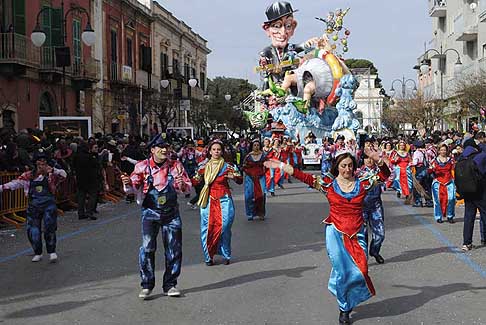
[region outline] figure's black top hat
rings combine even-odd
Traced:
[[[290,3],[283,1],[277,1],[270,5],[266,10],[266,15],[268,20],[264,23],[269,23],[276,20],[294,13],[298,11],[299,10],[293,10],[293,9]]]

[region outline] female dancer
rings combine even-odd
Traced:
[[[391,172],[391,173],[390,177],[386,180],[386,187],[384,188],[392,188],[393,186],[393,182],[395,178],[394,167],[390,160],[391,160],[391,156],[394,150],[393,149],[392,143],[388,141],[384,141],[382,145],[384,153],[388,160],[387,164]]]
[[[406,197],[406,204],[410,204],[411,198],[411,190],[413,185],[412,180],[412,173],[410,165],[412,161],[409,153],[407,149],[407,144],[404,140],[400,140],[398,144],[398,149],[391,154],[391,163],[395,165],[395,184],[397,191],[397,197],[401,197],[402,195]]]
[[[378,175],[370,173],[366,178],[355,178],[357,166],[356,160],[352,154],[347,152],[338,155],[331,169],[331,174],[327,174],[324,178],[305,173],[288,165],[282,166],[287,172],[305,183],[313,186],[326,194],[330,207],[330,215],[323,221],[326,225],[326,247],[332,267],[328,288],[331,293],[336,296],[340,311],[339,320],[340,324],[350,324],[349,314],[356,305],[368,299],[376,293],[368,273],[367,254],[367,246],[364,229],[363,204],[368,190],[372,189],[377,178],[383,181],[390,175],[390,171],[378,152],[370,148],[364,148],[365,154],[378,165],[379,169]],[[264,164],[268,167],[278,163],[269,161]]]
[[[283,173],[280,168],[269,168],[266,172],[266,188],[267,192],[270,192],[271,196],[275,196],[275,184],[282,188],[280,181],[283,176]],[[272,150],[269,151],[266,157],[268,159],[281,160],[281,154],[280,141],[277,137],[273,141]]]
[[[206,265],[211,266],[213,262],[214,255],[219,254],[223,256],[225,265],[230,264],[231,254],[231,229],[235,214],[234,205],[228,181],[228,179],[232,179],[238,184],[242,184],[242,178],[238,170],[235,166],[225,162],[222,156],[224,151],[223,143],[219,140],[215,140],[208,146],[209,154],[208,161],[199,169],[195,179],[195,184],[203,178],[205,183],[200,193],[200,197],[197,203],[200,208],[201,226],[201,241]]]
[[[446,217],[449,223],[454,223],[455,212],[456,190],[452,173],[454,169],[455,162],[449,155],[449,147],[445,144],[439,145],[439,154],[431,163],[428,170],[428,172],[433,174],[432,190],[434,209],[434,217],[439,224],[443,222],[443,217]]]
[[[263,164],[265,160],[265,156],[261,150],[260,141],[257,139],[252,141],[251,147],[252,151],[246,156],[243,162],[243,170],[245,174],[244,181],[245,204],[247,219],[250,221],[257,217],[264,221],[265,213],[265,203],[266,199],[264,191],[265,187],[265,168]]]

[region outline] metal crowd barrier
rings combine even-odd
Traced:
[[[17,213],[25,211],[27,208],[28,203],[28,199],[25,195],[23,189],[17,189],[19,190],[11,191],[8,190],[1,193],[0,212],[0,221],[4,222],[19,228],[25,223],[25,217],[19,216]],[[19,177],[21,173],[17,172],[0,172],[0,183],[3,184],[7,183]]]

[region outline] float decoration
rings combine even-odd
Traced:
[[[299,44],[289,43],[297,25],[294,15],[295,11],[288,2],[278,1],[268,7],[266,11],[267,20],[263,23],[262,27],[272,43],[260,52],[259,66],[254,69],[260,74],[262,82],[261,89],[254,94],[254,112],[244,112],[253,127],[260,128],[264,123],[265,117],[262,112],[271,113],[273,120],[283,123],[286,127],[286,133],[295,138],[311,132],[318,137],[330,136],[341,128],[348,128],[356,132],[360,125],[354,116],[353,110],[357,107],[352,97],[357,86],[357,80],[351,75],[340,54],[348,51],[348,39],[351,33],[344,25],[344,18],[350,9],[339,9],[329,13],[326,19],[316,18],[326,23],[326,27],[321,37],[316,37]],[[266,136],[265,132],[272,132],[268,126],[261,132]]]

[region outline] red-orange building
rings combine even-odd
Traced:
[[[99,62],[93,58],[94,49],[84,44],[80,37],[92,12],[93,0],[0,0],[0,107],[1,113],[0,126],[13,126],[16,130],[38,126],[40,116],[91,116],[93,91],[92,86],[99,78]],[[39,23],[46,36],[46,40],[43,46],[39,48],[35,47],[31,40],[31,34],[35,27],[38,14],[45,7],[51,8],[42,11],[39,17]],[[65,46],[70,48],[70,65],[64,68],[59,67],[60,58],[56,56],[56,49]],[[70,10],[76,7],[83,7],[88,15],[76,10]],[[95,30],[97,37],[102,32]],[[64,18],[66,19],[64,31]]]
[[[158,80],[155,80],[152,71],[151,25],[153,20],[151,6],[151,1],[146,1],[145,5],[137,0],[114,0],[103,2],[102,22],[98,22],[98,26],[103,25],[103,51],[102,56],[103,66],[102,83],[97,86],[97,100],[95,104],[97,109],[93,117],[95,129],[108,133],[127,132],[138,134],[140,130],[140,115],[139,110],[140,90],[145,97],[159,89]]]

